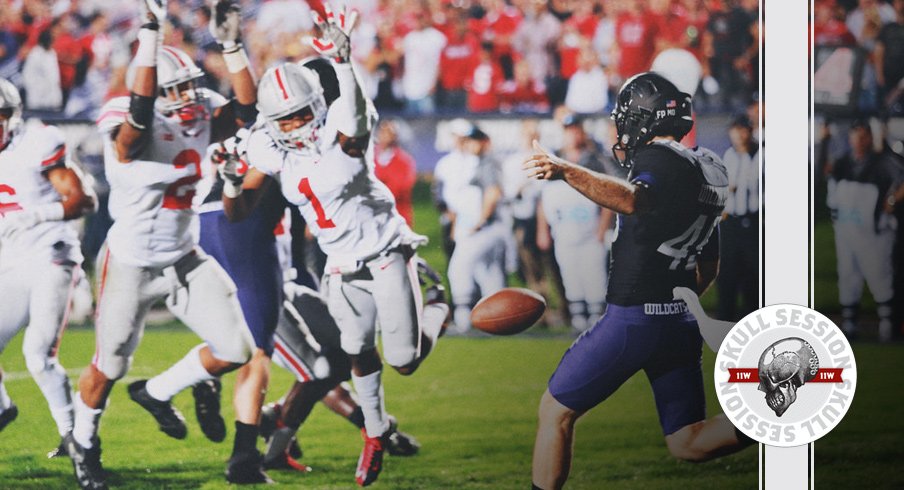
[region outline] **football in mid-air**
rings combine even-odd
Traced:
[[[481,299],[471,311],[471,322],[474,327],[485,332],[496,335],[512,335],[522,332],[534,324],[544,313],[546,306],[546,302],[542,295],[528,289],[520,288],[505,288]]]

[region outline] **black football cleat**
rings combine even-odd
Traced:
[[[106,477],[100,459],[100,441],[96,439],[94,444],[91,449],[86,449],[77,443],[74,439],[71,432],[64,437],[66,449],[72,463],[76,479],[80,487],[85,490],[105,490],[108,488],[105,481]]]
[[[68,456],[68,453],[66,448],[66,444],[65,437],[62,437],[59,446],[52,450],[47,453],[47,458],[50,459]]]
[[[18,409],[16,404],[11,403],[10,407],[3,411],[0,415],[0,432],[9,424],[17,418],[18,414]]]
[[[418,257],[416,263],[418,278],[420,284],[426,286],[434,284],[442,284],[442,276],[435,270],[422,258]]]
[[[395,456],[412,456],[417,454],[420,448],[418,441],[411,435],[398,430],[398,421],[394,416],[390,415],[388,417],[390,424],[388,443],[386,449],[389,454]]]
[[[256,449],[252,452],[242,453],[232,455],[227,464],[225,475],[228,482],[234,484],[270,484],[274,483],[265,472],[263,466],[263,457]]]
[[[141,406],[151,414],[157,422],[160,430],[169,436],[178,439],[184,439],[187,435],[187,429],[183,415],[168,401],[161,401],[154,398],[147,392],[146,387],[147,380],[142,380],[131,383],[128,387],[129,397]]]
[[[195,402],[195,413],[201,429],[204,435],[210,440],[214,442],[222,442],[226,436],[226,428],[224,420],[220,413],[221,392],[222,388],[220,380],[215,378],[215,379],[204,381],[194,386],[192,390]]]

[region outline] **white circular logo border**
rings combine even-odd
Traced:
[[[808,444],[822,437],[837,426],[850,408],[856,390],[857,372],[853,349],[841,330],[826,316],[811,308],[792,304],[775,304],[758,309],[735,324],[724,338],[716,357],[714,369],[714,383],[718,399],[724,413],[736,428],[752,439],[767,445],[779,447],[792,447]],[[829,382],[824,379],[807,382],[795,389],[796,399],[780,417],[767,405],[765,393],[758,389],[760,383],[749,381],[729,382],[731,378],[744,380],[744,373],[731,375],[729,369],[749,372],[758,370],[760,357],[771,344],[793,337],[802,339],[811,345],[819,360],[820,373],[834,371],[840,376],[841,382]],[[818,375],[825,378],[829,375]]]

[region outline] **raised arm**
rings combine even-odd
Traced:
[[[529,177],[544,180],[563,179],[582,194],[599,205],[622,214],[634,214],[639,209],[643,209],[646,203],[644,198],[642,189],[624,180],[592,171],[553,155],[545,149],[535,140],[533,144],[535,153],[525,161],[523,167],[528,173]]]
[[[166,15],[166,0],[145,0],[144,22],[138,33],[138,45],[133,62],[135,69],[135,77],[131,88],[129,109],[125,124],[120,125],[114,136],[114,147],[119,161],[125,163],[131,161],[137,152],[150,136],[150,131],[154,116],[155,104],[157,96],[157,57],[161,47],[163,38],[161,27]]]
[[[324,20],[314,12],[314,20],[321,31],[322,37],[310,40],[311,45],[321,54],[333,59],[339,87],[340,96],[331,106],[337,125],[339,144],[346,154],[357,157],[363,156],[369,142],[373,122],[369,108],[368,100],[364,94],[350,59],[351,50],[350,35],[357,21],[357,12],[353,10],[348,12],[343,8],[336,16],[327,8],[328,19]]]
[[[241,40],[241,10],[235,0],[216,0],[209,25],[209,30],[222,49],[222,55],[229,74],[229,78],[235,97],[229,104],[217,109],[214,114],[212,140],[219,141],[233,134],[240,127],[254,122],[257,115],[256,103],[257,99],[256,83],[249,66],[249,62]]]

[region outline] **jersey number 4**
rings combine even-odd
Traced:
[[[705,245],[715,227],[717,216],[700,215],[688,229],[680,235],[664,242],[657,249],[658,252],[674,259],[670,265],[670,270],[677,270],[682,264],[686,270],[690,270],[694,268],[696,264],[696,255]]]
[[[186,149],[177,154],[173,161],[173,166],[179,170],[188,166],[192,166],[193,173],[177,180],[168,186],[165,191],[163,199],[162,207],[166,209],[180,210],[191,208],[193,199],[196,191],[196,184],[201,178],[201,158],[199,153],[192,149]]]
[[[335,223],[330,219],[326,218],[322,204],[314,194],[310,185],[308,178],[304,178],[299,182],[298,189],[309,201],[315,212],[317,217],[316,224],[320,229],[335,228]]]

